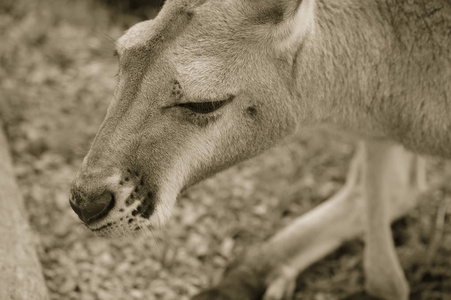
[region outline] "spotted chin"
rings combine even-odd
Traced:
[[[155,195],[145,184],[145,178],[136,172],[132,173],[129,169],[127,173],[119,183],[125,190],[130,189],[131,191],[126,199],[117,204],[115,215],[112,215],[112,220],[105,224],[94,227],[88,226],[89,229],[98,235],[104,237],[121,237],[133,235],[135,233],[144,228],[153,228],[149,218],[155,213],[156,207],[156,199]]]
[[[150,222],[148,218],[144,218],[143,215],[147,215],[149,210],[155,208],[151,202],[148,202],[150,204],[135,204],[136,207],[130,210],[122,216],[116,221],[109,222],[99,227],[95,228],[88,228],[92,231],[97,235],[102,237],[113,238],[127,237],[132,236],[138,233],[143,229],[154,229],[155,226]],[[139,212],[139,207],[142,207],[143,212]],[[145,201],[147,200],[143,199],[141,203],[147,202]]]

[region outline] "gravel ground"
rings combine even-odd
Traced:
[[[141,239],[107,240],[97,238],[82,226],[68,204],[69,185],[103,118],[115,83],[116,62],[112,55],[114,41],[126,27],[139,19],[88,0],[71,1],[67,0],[3,0],[0,4],[0,117],[5,123],[15,160],[18,180],[24,195],[31,225],[41,242],[39,253],[52,299],[161,299],[166,300],[185,299],[218,281],[225,267],[244,253],[245,249],[262,242],[292,220],[328,198],[342,186],[350,158],[354,150],[353,144],[320,131],[308,131],[294,142],[289,140],[263,155],[234,167],[190,189],[180,198],[172,220],[165,228]],[[401,259],[414,292],[412,299],[451,299],[451,236],[450,213],[446,214],[444,228],[437,226],[437,211],[446,209],[449,199],[450,164],[437,159],[429,159],[429,177],[433,185],[417,209],[394,225],[395,237]],[[299,277],[296,299],[337,299],[363,289],[361,258],[362,242],[352,241],[310,268]],[[148,17],[156,12],[146,9]],[[426,264],[426,257],[431,257],[432,261]]]

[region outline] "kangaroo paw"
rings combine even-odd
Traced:
[[[265,286],[260,273],[244,265],[243,265],[227,272],[224,278],[218,286],[194,296],[191,300],[260,300],[264,292]]]
[[[288,300],[292,299],[295,291],[296,285],[297,272],[293,269],[288,267],[284,267],[271,282],[270,282],[263,298],[263,300]]]
[[[383,300],[380,298],[369,295],[368,294],[364,292],[359,292],[361,293],[357,293],[353,294],[341,299],[342,300]]]
[[[223,293],[225,292],[223,291],[222,290],[217,288],[214,288],[209,290],[201,292],[200,294],[194,296],[191,300],[234,300],[227,295]]]

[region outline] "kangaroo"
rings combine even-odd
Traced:
[[[259,248],[251,250],[241,264],[227,272],[219,285],[198,295],[192,299],[289,299],[293,294],[297,274],[350,238],[363,235],[366,243],[364,254],[365,289],[368,294],[384,299],[408,299],[409,288],[396,255],[389,224],[414,206],[416,195],[425,189],[424,162],[417,154],[428,154],[451,158],[451,110],[449,104],[451,92],[451,4],[448,0],[372,1],[350,0],[167,0],[157,18],[134,25],[116,42],[119,71],[116,89],[104,121],[72,185],[70,205],[89,229],[104,237],[115,237],[142,232],[161,226],[166,222],[180,192],[203,179],[262,152],[285,138],[312,126],[323,126],[350,133],[360,140],[344,186],[334,197],[298,219]]]

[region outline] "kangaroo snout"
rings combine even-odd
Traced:
[[[84,163],[73,183],[70,194],[70,205],[74,211],[90,230],[95,232],[101,236],[110,237],[118,237],[150,227],[155,226],[161,223],[161,217],[151,220],[156,211],[158,187],[150,175],[143,172],[136,166],[114,166],[98,162],[90,161],[90,163]]]

